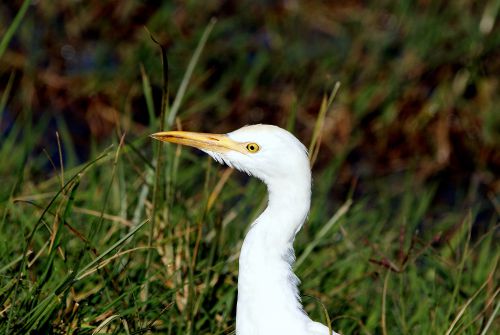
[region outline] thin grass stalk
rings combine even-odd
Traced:
[[[311,141],[309,148],[309,155],[311,167],[314,165],[321,143],[321,139],[322,131],[327,113],[331,110],[331,107],[340,87],[340,82],[336,82],[328,98],[324,97],[323,98],[319,113],[315,124]]]
[[[446,315],[448,316],[447,319],[451,316],[454,305],[458,295],[463,274],[468,253],[472,230],[472,215],[470,211],[466,218],[466,225],[462,226],[461,229],[467,229],[466,234],[466,239],[464,248],[458,269],[458,275],[450,301]]]
[[[145,283],[142,291],[141,292],[141,299],[144,303],[148,300],[149,290],[149,273],[152,260],[152,246],[154,237],[159,199],[159,187],[164,186],[163,181],[163,174],[162,176],[164,158],[163,154],[163,147],[160,142],[157,142],[155,150],[155,162],[153,163],[154,171],[154,178],[152,200],[152,208],[150,228],[148,234],[148,251],[146,256],[145,271],[144,270]],[[165,121],[169,106],[168,98],[169,94],[169,75],[168,77],[169,66],[166,47],[157,41],[150,32],[150,37],[155,44],[160,47],[163,71],[162,104],[160,114],[159,125],[160,131],[163,131],[165,126]],[[149,178],[151,177],[146,177],[146,182]]]
[[[482,316],[487,314],[487,312],[496,301],[496,297],[500,292],[500,288],[498,288],[493,294],[491,297],[489,297],[482,311],[472,320],[467,324],[461,327],[457,332],[459,334],[463,333],[473,325],[473,323],[477,322],[481,317]],[[494,311],[493,314],[495,314]]]
[[[76,275],[75,280],[81,280],[89,269],[97,265],[100,261],[115,249],[124,243],[149,221],[148,218],[141,223],[133,229],[126,235],[116,242],[97,257],[81,269],[79,271]]]
[[[108,155],[110,147],[100,155],[100,156],[84,165],[77,173],[64,184],[64,186],[57,191],[43,211],[27,238],[22,254],[22,260],[20,268],[17,274],[16,282],[14,292],[12,298],[13,303],[15,303],[17,299],[17,296],[22,274],[26,272],[27,259],[28,255],[28,249],[32,242],[35,233],[43,221],[44,216],[46,215],[51,207],[58,198],[61,193],[67,188],[89,168]],[[9,331],[12,320],[15,312],[15,308],[11,308],[8,318],[7,323],[6,330]]]
[[[14,19],[5,32],[0,42],[0,58],[2,57],[15,33],[19,27],[32,1],[30,0],[24,0]]]
[[[194,71],[196,65],[204,48],[210,34],[214,27],[217,20],[213,17],[205,29],[192,57],[191,58],[186,71],[182,80],[171,108],[168,116],[167,123],[168,127],[172,126],[175,119],[180,108],[182,100],[185,95],[189,82]]]
[[[469,306],[475,299],[479,294],[491,281],[496,271],[496,270],[498,263],[499,258],[498,256],[494,263],[493,269],[487,279],[465,303],[459,310],[456,316],[450,325],[445,334],[446,335],[450,335],[454,329],[456,325],[463,315]]]
[[[387,329],[386,315],[387,311],[387,301],[386,303],[387,298],[388,284],[391,271],[387,270],[384,282],[382,297],[381,318],[381,323],[382,333],[383,335],[387,335],[388,334]]]
[[[2,129],[1,127],[3,118],[3,114],[7,104],[8,99],[9,99],[13,84],[15,76],[15,72],[13,71],[12,71],[7,82],[7,84],[0,100],[0,129]]]
[[[496,315],[498,312],[500,308],[500,302],[498,303],[497,303],[495,308],[493,312],[487,322],[480,335],[487,335],[488,333],[488,331],[492,324],[495,319]]]
[[[142,88],[146,104],[149,117],[149,124],[150,126],[154,125],[156,118],[155,114],[156,116],[154,105],[152,93],[151,83],[150,82],[149,77],[145,71],[143,64],[142,63],[140,67],[142,82]]]
[[[95,220],[91,226],[91,230],[88,239],[94,244],[94,237],[101,231],[104,220],[104,214],[106,210],[111,192],[112,187],[116,173],[121,150],[123,146],[124,142],[125,134],[123,134],[120,139],[119,144],[115,153],[109,184],[106,190],[100,216],[95,225]]]
[[[315,236],[313,240],[307,245],[305,249],[295,263],[294,268],[299,268],[301,265],[309,255],[320,242],[330,231],[348,211],[352,204],[352,200],[348,199],[336,212],[321,229]]]

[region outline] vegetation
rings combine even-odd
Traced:
[[[341,5],[318,1],[193,1],[158,4],[131,1],[93,3],[24,0],[0,4],[0,279],[0,334],[234,334],[238,251],[248,225],[266,205],[264,185],[222,166],[193,150],[152,142],[148,135],[164,127],[224,133],[248,123],[272,123],[288,128],[313,149],[313,203],[308,222],[296,239],[297,269],[305,308],[313,318],[327,323],[326,310],[334,329],[344,334],[493,334],[499,331],[498,229],[500,206],[500,119],[499,106],[500,38],[497,19],[500,8],[498,1],[345,1]],[[168,78],[162,74],[162,48],[169,59]],[[332,93],[338,82],[342,84],[333,101]]]

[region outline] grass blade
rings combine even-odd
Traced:
[[[7,48],[10,41],[14,35],[14,34],[19,27],[31,3],[31,0],[24,0],[21,6],[14,19],[8,28],[0,42],[0,59],[4,53]]]
[[[187,86],[193,73],[193,72],[210,34],[216,22],[216,18],[212,18],[210,22],[203,33],[202,36],[188,65],[188,67],[185,73],[180,86],[168,115],[167,122],[167,127],[172,126],[176,116],[178,112],[183,98],[186,92]]]
[[[76,276],[76,280],[81,280],[84,276],[85,274],[88,270],[96,265],[105,257],[115,249],[121,245],[126,241],[132,236],[150,220],[148,219],[147,219],[135,227],[126,235],[115,243],[105,251],[102,253],[91,262],[84,267],[78,272]]]
[[[351,198],[342,205],[332,217],[321,229],[316,235],[314,239],[309,243],[303,252],[297,260],[294,266],[296,268],[300,267],[300,266],[309,255],[320,242],[323,238],[340,219],[346,214],[350,207],[352,203]]]

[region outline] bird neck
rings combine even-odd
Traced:
[[[237,320],[237,334],[245,333],[241,329],[248,327],[263,329],[272,329],[274,320],[302,320],[306,318],[301,305],[297,287],[299,281],[291,269],[294,258],[293,242],[296,234],[302,226],[307,216],[310,205],[310,172],[307,179],[303,177],[298,179],[288,178],[273,178],[273,183],[267,183],[269,195],[269,203],[266,209],[252,225],[244,241],[240,255],[239,264],[238,293]]]
[[[300,178],[295,179],[291,178],[275,179],[271,182],[267,183],[269,198],[268,205],[266,209],[256,221],[255,225],[260,224],[267,233],[277,239],[281,239],[285,242],[293,243],[295,236],[304,223],[310,208],[311,186],[310,174],[308,179]]]

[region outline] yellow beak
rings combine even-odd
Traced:
[[[170,131],[166,132],[160,132],[149,135],[153,138],[165,142],[175,143],[193,147],[203,150],[208,150],[213,152],[224,153],[232,150],[237,152],[246,153],[244,145],[245,144],[234,141],[224,134],[201,133],[181,131]]]

